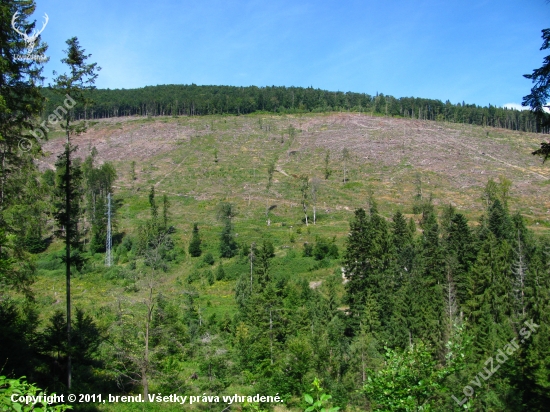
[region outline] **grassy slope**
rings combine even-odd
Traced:
[[[337,261],[331,267],[310,271],[316,261],[301,256],[303,242],[314,242],[316,235],[335,236],[342,252],[349,221],[356,207],[368,207],[369,192],[377,199],[381,213],[389,218],[398,207],[410,215],[416,174],[421,173],[424,194],[433,193],[435,204],[452,203],[470,219],[477,219],[482,211],[481,191],[489,177],[507,176],[513,182],[510,205],[512,210],[520,210],[535,231],[548,233],[550,226],[547,212],[550,206],[547,194],[550,173],[530,153],[540,141],[540,136],[511,131],[405,119],[393,119],[348,113],[293,116],[254,115],[165,118],[115,118],[95,123],[86,134],[73,139],[80,148],[78,155],[85,157],[93,146],[97,147],[99,161],[113,161],[118,173],[115,196],[121,204],[118,215],[118,230],[127,234],[134,233],[138,224],[149,217],[147,193],[153,184],[158,195],[167,194],[171,203],[171,223],[178,229],[174,235],[177,247],[187,250],[193,222],[198,222],[205,249],[212,252],[218,262],[218,241],[221,225],[215,218],[215,207],[222,199],[237,205],[238,214],[234,220],[238,241],[259,242],[263,237],[272,240],[276,248],[274,270],[315,281],[324,279],[337,268]],[[117,305],[137,305],[145,292],[128,290],[129,279],[113,278],[102,266],[103,255],[98,255],[92,272],[73,279],[73,304],[90,311],[107,328]],[[43,317],[48,317],[56,309],[64,309],[64,272],[47,263],[49,254],[63,247],[55,242],[39,259],[40,274],[35,289]],[[233,293],[234,281],[222,281],[210,286],[202,280],[194,283],[199,295],[197,302],[205,319],[215,312],[219,316],[236,311]],[[184,279],[194,270],[204,271],[197,258],[181,258],[160,280],[159,290],[170,299],[181,299],[188,286]],[[300,195],[297,176],[303,174],[322,179],[317,209],[318,223],[306,228],[301,221]],[[53,133],[51,140],[44,145],[45,157],[39,161],[42,168],[51,167],[63,144],[59,133]],[[351,151],[352,159],[349,165],[349,183],[343,184],[341,152],[344,146]],[[249,268],[233,259],[224,261],[225,272],[234,277]],[[276,158],[278,164],[271,190],[266,192],[267,164]],[[325,150],[330,150],[332,175],[329,180],[323,180]],[[277,205],[271,213],[271,225],[267,227],[264,213],[267,206]],[[130,161],[136,161],[137,181],[130,182]],[[294,138],[289,137],[289,125],[298,130]],[[184,373],[192,373],[195,365],[184,365]],[[219,161],[214,161],[216,150]]]

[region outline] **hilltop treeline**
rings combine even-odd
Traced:
[[[293,113],[345,111],[367,112],[380,115],[409,117],[418,119],[444,121],[494,127],[533,132],[548,132],[547,128],[542,128],[531,111],[520,111],[492,106],[483,107],[472,104],[444,102],[439,100],[409,97],[396,98],[390,95],[378,94],[374,96],[365,93],[341,92],[333,92],[319,89],[296,87],[272,87],[199,86],[193,85],[167,85],[149,86],[137,89],[99,89],[94,91],[92,96],[93,102],[86,107],[81,107],[76,110],[76,116],[80,118],[96,119],[123,116],[168,116],[222,114],[240,115],[261,111],[280,113]],[[47,99],[44,113],[45,117],[62,103],[62,98],[47,87],[41,90]]]

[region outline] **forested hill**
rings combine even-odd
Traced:
[[[334,92],[311,88],[274,86],[268,87],[200,86],[193,85],[160,85],[134,89],[96,89],[91,97],[94,103],[77,110],[76,116],[82,118],[102,118],[137,115],[146,116],[228,114],[240,115],[259,111],[284,113],[346,111],[369,112],[389,116],[399,116],[427,120],[434,120],[496,127],[533,132],[548,132],[546,128],[542,128],[530,111],[520,111],[492,106],[483,107],[472,104],[444,102],[439,100],[409,97],[396,98],[392,96],[380,94],[373,96],[364,93],[342,92]],[[47,100],[44,113],[45,117],[62,103],[62,98],[47,87],[42,91]]]

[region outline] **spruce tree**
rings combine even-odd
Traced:
[[[371,249],[367,258],[372,264],[372,274],[375,285],[369,291],[379,306],[379,318],[383,325],[387,324],[393,310],[393,302],[391,297],[395,291],[398,283],[397,274],[397,256],[386,219],[379,215],[376,202],[371,197],[370,202],[370,221],[372,242]]]
[[[224,258],[230,258],[236,255],[237,249],[238,251],[238,246],[234,238],[232,225],[230,220],[226,219],[222,232],[220,236],[220,256]]]
[[[413,344],[413,340],[417,339],[417,335],[418,327],[417,322],[419,319],[417,311],[419,305],[416,304],[416,300],[420,298],[416,293],[415,283],[419,281],[419,277],[408,272],[404,272],[400,287],[393,296],[395,307],[391,315],[391,319],[388,325],[388,340],[391,347],[405,347]]]
[[[506,239],[508,240],[513,239],[513,235],[512,224],[508,213],[498,198],[489,206],[488,215],[488,226],[489,230],[493,233],[497,240],[502,240]]]
[[[392,239],[395,251],[397,262],[397,271],[401,273],[402,277],[404,272],[410,272],[412,269],[415,251],[413,241],[413,236],[416,229],[412,230],[400,210],[398,210],[392,217],[393,224],[392,225]],[[414,224],[414,221],[410,221]]]
[[[347,281],[345,285],[346,290],[345,301],[349,305],[350,317],[352,319],[358,317],[363,312],[366,297],[365,293],[368,288],[374,285],[371,275],[372,266],[368,260],[372,239],[370,235],[370,222],[364,209],[356,209],[354,218],[350,223],[350,231],[346,243],[346,249],[344,253],[343,260],[344,275]],[[355,320],[354,325],[358,324],[358,319]]]
[[[254,267],[256,278],[258,284],[261,290],[271,281],[269,272],[270,264],[271,259],[275,256],[274,253],[274,248],[271,242],[264,240],[260,248],[254,251],[255,258]]]
[[[393,242],[397,252],[398,253],[402,252],[406,244],[410,243],[412,239],[410,233],[407,228],[407,222],[404,216],[400,210],[399,210],[393,215],[392,219],[393,223],[392,227],[393,231]]]
[[[530,107],[534,112],[541,126],[546,127],[550,126],[550,116],[545,112],[544,108],[547,103],[550,96],[550,56],[546,56],[543,61],[543,65],[540,68],[533,70],[531,74],[525,74],[524,77],[531,80],[534,84],[531,90],[531,93],[523,97],[522,105]],[[543,43],[540,50],[546,50],[550,49],[550,28],[542,30]],[[545,161],[550,155],[550,143],[543,143],[538,151],[532,153],[542,155]]]
[[[197,257],[201,256],[202,252],[201,245],[201,240],[200,238],[198,224],[194,223],[193,227],[192,236],[189,246],[188,250],[191,257]]]
[[[524,372],[520,381],[523,385],[524,391],[524,403],[529,410],[543,410],[550,402],[550,377],[548,373],[550,366],[550,243],[548,239],[544,244],[542,241],[535,260],[531,265],[527,285],[528,314],[525,318],[531,323],[534,323],[537,327],[533,326],[536,330],[525,343],[525,349],[522,355],[522,368]],[[523,323],[520,327],[526,327]]]
[[[462,214],[458,213],[453,216],[450,222],[447,238],[445,242],[445,247],[448,254],[454,256],[457,262],[454,279],[455,280],[457,297],[460,305],[464,305],[467,299],[469,279],[469,272],[472,265],[476,258],[476,244],[472,233],[468,225],[466,218]]]
[[[511,251],[508,242],[499,242],[492,233],[483,244],[478,255],[477,259],[472,268],[471,281],[469,293],[470,297],[466,304],[468,319],[473,324],[474,334],[479,337],[474,341],[474,347],[480,359],[496,350],[511,332],[508,328],[507,317],[510,313],[510,302],[508,298],[511,291],[510,277]]]
[[[154,186],[151,186],[150,192],[149,195],[149,200],[151,215],[151,220],[154,226],[158,226],[158,207],[156,203],[155,196],[155,191]]]
[[[82,121],[72,124],[73,114],[70,110],[66,115],[65,121],[60,123],[66,134],[65,154],[58,159],[61,166],[64,162],[65,171],[61,183],[63,201],[59,206],[56,214],[59,225],[64,226],[67,303],[67,336],[68,342],[67,379],[67,386],[70,390],[71,384],[71,308],[70,290],[71,264],[79,265],[82,261],[78,255],[71,256],[71,246],[77,246],[78,242],[77,215],[80,210],[77,199],[78,185],[80,177],[80,168],[73,168],[71,157],[71,153],[77,150],[70,144],[70,136],[80,134],[86,131],[86,122]],[[79,46],[78,38],[74,37],[66,41],[68,47],[65,51],[68,56],[61,61],[69,66],[70,74],[62,74],[55,78],[54,91],[60,94],[68,96],[78,104],[83,105],[90,102],[87,93],[95,88],[94,84],[98,75],[96,71],[100,70],[96,63],[87,64],[86,60],[92,55],[86,55],[84,50]]]
[[[30,287],[33,281],[34,270],[30,257],[19,245],[19,236],[27,236],[6,220],[6,213],[12,206],[28,203],[29,199],[21,199],[21,182],[17,177],[24,168],[35,171],[37,170],[30,153],[38,153],[40,145],[38,140],[47,137],[38,124],[44,101],[39,85],[43,81],[42,72],[43,68],[42,63],[29,60],[15,60],[16,55],[24,54],[26,44],[22,37],[11,27],[11,20],[15,13],[19,13],[18,22],[19,28],[25,31],[34,30],[36,23],[27,20],[37,7],[33,0],[0,2],[0,177],[0,281],[2,291],[9,287],[24,293],[30,298],[32,295]],[[46,52],[47,46],[38,37],[35,50],[39,54]],[[24,173],[22,177],[29,179],[31,175]],[[41,132],[30,133],[37,130]]]
[[[432,343],[442,354],[444,314],[444,297],[443,286],[446,282],[444,270],[445,266],[444,253],[439,236],[439,226],[434,212],[427,210],[425,214],[423,224],[423,233],[421,238],[420,247],[416,262],[414,283],[416,288],[415,295],[419,323],[423,341]]]

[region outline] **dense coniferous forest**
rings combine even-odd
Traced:
[[[293,113],[344,111],[367,112],[379,115],[404,117],[417,119],[442,121],[494,127],[533,132],[549,132],[531,111],[521,111],[491,106],[483,107],[472,104],[443,102],[439,100],[409,97],[397,98],[380,94],[373,96],[367,94],[348,92],[332,92],[313,88],[291,87],[269,87],[199,86],[194,85],[168,85],[150,86],[138,89],[94,90],[92,104],[76,109],[75,114],[78,118],[97,119],[121,116],[164,116],[224,114],[240,115],[256,112]],[[45,113],[50,113],[62,103],[63,97],[56,95],[46,87],[42,92],[47,98]]]
[[[156,410],[267,411],[548,411],[550,400],[550,225],[534,207],[525,210],[522,203],[539,198],[525,195],[502,173],[503,165],[537,176],[536,190],[547,190],[549,180],[540,168],[518,167],[516,158],[483,163],[484,185],[469,184],[477,190],[476,204],[450,196],[451,179],[438,187],[438,178],[451,171],[435,172],[404,159],[396,171],[352,143],[350,123],[358,123],[361,144],[374,145],[400,138],[398,149],[409,159],[416,155],[405,146],[405,126],[428,135],[468,137],[472,142],[497,142],[503,150],[511,143],[524,163],[533,156],[518,141],[541,131],[542,120],[530,112],[452,104],[431,100],[281,87],[159,86],[133,90],[93,90],[97,67],[75,38],[67,39],[67,74],[58,76],[52,89],[40,88],[41,65],[12,57],[25,51],[25,42],[10,29],[10,18],[17,10],[25,20],[34,10],[34,1],[0,1],[0,322],[0,410],[24,411],[22,396],[42,393],[77,394],[77,400],[45,407],[41,410],[126,411]],[[399,117],[398,136],[385,131],[389,126],[371,114]],[[111,396],[134,396],[135,402],[102,402]],[[187,396],[185,406],[162,396]],[[49,141],[32,139],[38,129],[48,134]],[[451,123],[435,130],[430,120]],[[429,193],[433,188],[444,194],[439,200]],[[353,116],[322,112],[354,111]],[[479,164],[482,157],[463,150]],[[467,130],[452,123],[472,124]]]

